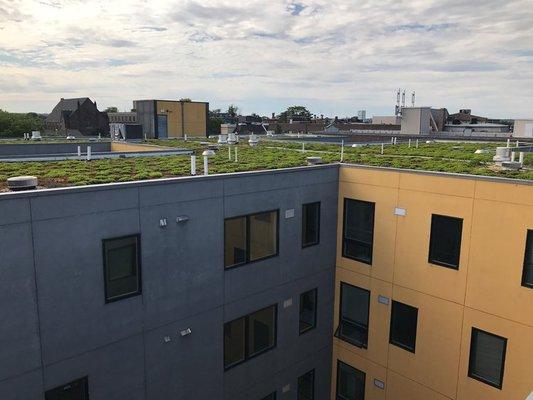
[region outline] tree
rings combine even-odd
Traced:
[[[279,122],[289,122],[291,119],[297,121],[309,121],[312,119],[312,115],[310,111],[306,107],[302,106],[293,106],[289,107],[279,115]]]
[[[220,115],[220,109],[213,109],[215,110],[210,110],[209,113],[207,124],[208,137],[210,135],[216,135],[220,134],[220,127],[223,122],[224,122],[222,117]]]
[[[236,106],[232,104],[230,105],[229,105],[227,113],[228,113],[231,118],[235,118],[238,116],[239,112],[239,108]]]
[[[44,117],[33,113],[10,113],[0,109],[0,137],[22,137],[23,133],[30,132],[34,130],[42,130],[44,125]]]
[[[105,112],[110,113],[116,113],[118,112],[118,108],[113,106],[111,107],[107,107],[105,111]]]
[[[189,98],[182,98],[178,101],[183,102],[190,102],[193,101]]]

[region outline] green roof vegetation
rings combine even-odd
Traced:
[[[386,145],[382,156],[380,146],[344,147],[344,162],[354,164],[480,175],[519,179],[533,180],[533,154],[528,154],[525,159],[525,168],[521,170],[505,170],[497,166],[491,161],[496,147],[506,145],[502,143],[420,143],[417,149],[413,140],[411,148],[406,144],[394,146]],[[77,160],[37,162],[0,162],[0,190],[7,190],[6,179],[13,176],[30,175],[38,177],[40,186],[49,187],[58,187],[95,184],[183,176],[190,175],[190,156],[164,156],[154,157],[103,159],[88,161]],[[306,158],[312,156],[320,156],[325,163],[340,162],[340,148],[339,144],[305,143],[305,152],[302,152],[302,143],[267,140],[262,139],[258,147],[250,147],[246,140],[238,145],[238,162],[229,160],[227,146],[223,146],[209,161],[209,174],[292,167],[306,165]],[[192,149],[198,157],[197,164],[197,174],[203,174],[202,152],[208,146],[205,141],[191,140],[186,142],[182,140],[149,140],[150,144]],[[473,154],[477,148],[489,150],[487,154]]]

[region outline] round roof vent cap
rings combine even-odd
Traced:
[[[35,189],[38,185],[38,181],[37,177],[33,176],[18,176],[16,177],[12,177],[7,179],[7,183],[10,190],[14,191]]]

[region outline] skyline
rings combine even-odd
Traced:
[[[124,112],[132,107],[132,100],[147,98],[188,98],[209,102],[211,110],[236,104],[243,113],[272,114],[292,105],[305,105],[314,114],[341,117],[355,115],[359,109],[367,109],[367,115],[393,115],[397,87],[406,88],[408,105],[411,91],[416,91],[418,106],[446,107],[452,113],[463,107],[472,109],[472,113],[498,118],[532,117],[533,85],[533,9],[528,1],[501,2],[474,0],[466,4],[458,0],[397,2],[384,0],[377,6],[370,1],[272,1],[267,4],[251,1],[240,7],[229,1],[94,1],[87,4],[77,0],[54,1],[0,0],[0,108],[10,111],[49,112],[60,98],[88,96],[102,109],[114,105]]]

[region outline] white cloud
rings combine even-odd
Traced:
[[[49,111],[60,96],[91,96],[101,107],[112,105],[128,110],[133,99],[189,97],[210,102],[212,108],[225,107],[232,101],[246,112],[270,113],[296,103],[306,105],[314,112],[342,116],[355,114],[358,108],[366,108],[370,114],[392,112],[396,87],[417,91],[418,105],[446,106],[451,111],[461,108],[472,108],[475,113],[501,117],[533,116],[533,6],[530,0],[499,2],[492,0],[443,0],[381,1],[273,0],[269,1],[181,0],[96,0],[89,2],[73,0],[0,0],[0,109]]]

